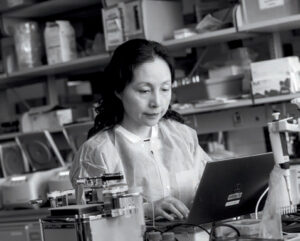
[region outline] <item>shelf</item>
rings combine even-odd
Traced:
[[[294,93],[296,94],[285,95],[281,95],[269,97],[254,99],[252,102],[252,99],[233,100],[229,100],[229,102],[224,102],[226,103],[220,104],[220,103],[215,105],[209,104],[206,105],[205,103],[202,104],[197,107],[192,107],[180,110],[176,109],[176,111],[182,115],[187,115],[200,113],[216,111],[227,109],[242,107],[250,106],[254,106],[264,104],[268,104],[280,102],[284,102],[289,101],[295,98],[300,98],[300,93]]]
[[[30,80],[36,82],[34,79],[52,75],[64,74],[68,75],[72,75],[78,73],[87,72],[87,70],[93,71],[95,72],[101,70],[108,62],[110,58],[109,53],[104,53],[106,54],[101,54],[93,56],[85,57],[81,58],[71,61],[63,63],[51,65],[46,65],[9,74],[8,76],[0,77],[0,89],[6,88],[10,86],[15,86],[28,84]]]
[[[218,30],[195,35],[190,37],[179,39],[164,41],[161,43],[169,49],[175,49],[184,48],[195,47],[222,42],[230,41],[234,40],[243,39],[255,36],[254,34],[251,34],[243,32],[237,32],[235,28],[231,28]]]
[[[296,14],[298,15],[293,15],[285,17],[260,22],[251,24],[245,24],[240,27],[239,26],[239,31],[252,32],[274,32],[279,31],[290,30],[300,28],[300,14]]]
[[[285,95],[271,96],[273,97],[258,98],[254,99],[254,105],[265,104],[269,103],[273,103],[287,101],[291,100],[295,98],[300,98],[300,93],[296,93],[294,94]]]
[[[198,107],[194,107],[181,110],[175,110],[182,115],[196,114],[199,113],[215,111],[234,108],[240,107],[251,106],[253,102],[252,101],[251,99],[243,99],[241,100],[231,100],[222,104],[211,105],[211,104],[206,105],[205,103]]]
[[[12,140],[13,139],[21,133],[19,132],[16,132],[12,133],[6,133],[0,134],[0,141]]]
[[[8,10],[2,14],[6,17],[23,18],[48,17],[46,16],[48,16],[57,14],[86,7],[98,4],[101,6],[101,0],[49,0],[44,2],[36,3],[32,4],[32,5],[21,8],[14,9]],[[100,10],[99,8],[99,12],[100,14]]]

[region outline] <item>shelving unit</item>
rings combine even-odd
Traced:
[[[72,61],[60,64],[39,66],[31,69],[20,71],[10,74],[6,77],[7,76],[0,76],[0,89],[6,88],[8,86],[19,86],[34,82],[43,81],[43,79],[38,80],[35,78],[51,75],[71,73],[73,74],[82,71],[89,72],[95,72],[95,68],[103,69],[108,62],[110,58],[110,53],[99,54],[99,55],[80,58]],[[210,44],[254,37],[256,34],[242,33],[236,32],[235,28],[231,28],[227,29],[223,29],[212,32],[200,34],[187,38],[176,40],[171,40],[162,42],[162,44],[171,50],[186,48],[197,47],[202,46],[209,42]],[[35,80],[30,81],[33,77]]]
[[[254,105],[265,104],[280,102],[287,101],[291,100],[295,98],[300,98],[300,93],[294,93],[296,94],[282,95],[274,96],[270,97],[260,98],[254,99]]]
[[[189,37],[181,39],[175,39],[162,42],[162,44],[171,50],[176,49],[185,48],[198,47],[209,44],[213,44],[223,42],[248,38],[257,36],[255,34],[251,34],[244,32],[237,32],[235,28],[233,27],[231,28],[218,30],[211,32],[200,33],[196,35]]]
[[[63,0],[65,1],[59,0],[49,0],[41,2],[27,5],[23,7],[13,8],[9,10],[3,11],[2,11],[4,16],[6,17],[21,18],[29,18],[44,17],[65,12],[82,8],[99,4],[97,5],[101,6],[101,1],[99,0]]]
[[[32,78],[34,82],[43,81],[42,77],[53,75],[69,73],[74,74],[85,72],[93,72],[101,70],[108,62],[110,58],[109,53],[106,53],[97,55],[85,57],[63,63],[51,65],[46,65],[12,73],[7,76],[0,76],[0,90],[9,86],[18,86],[25,85],[29,83]],[[41,78],[37,81],[36,78]]]
[[[204,103],[200,105],[197,107],[193,107],[180,110],[176,110],[182,115],[196,114],[200,113],[216,111],[227,109],[236,108],[240,107],[251,106],[253,103],[254,102],[250,99],[242,99],[240,100],[231,100],[227,102],[213,105],[214,104],[206,104]]]
[[[269,97],[252,99],[244,99],[230,100],[226,102],[217,104],[212,104],[208,103],[208,104],[203,103],[197,107],[191,106],[192,107],[179,110],[181,109],[176,109],[176,111],[183,115],[197,114],[209,112],[218,111],[237,108],[243,107],[254,106],[265,104],[269,104],[281,102],[286,102],[291,100],[295,98],[300,98],[300,93],[296,93],[292,94],[286,95],[281,95]]]
[[[237,29],[234,27],[226,29],[222,29],[211,32],[200,33],[196,35],[186,38],[163,41],[162,44],[172,51],[188,48],[197,47],[235,40],[245,39],[255,37],[260,33],[266,33],[271,35],[275,32],[300,28],[300,14],[253,24],[244,24]],[[27,70],[19,71],[9,74],[0,74],[0,90],[10,87],[19,86],[45,81],[50,76],[63,75],[61,76],[74,75],[81,73],[95,72],[103,69],[110,59],[110,53],[105,53],[97,55],[86,57],[60,64],[50,65],[46,65]],[[2,14],[5,18],[40,18],[62,13],[68,11],[74,10],[96,5],[101,7],[101,0],[63,0],[48,0],[19,8],[3,11]],[[280,96],[251,100],[252,99],[242,100],[237,100],[233,102],[220,105],[202,105],[196,108],[194,107],[190,109],[180,110],[180,113],[187,115],[193,113],[202,113],[227,109],[275,102],[288,100],[299,96],[299,94],[288,96]]]

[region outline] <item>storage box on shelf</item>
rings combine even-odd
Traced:
[[[102,9],[102,13],[104,29],[106,49],[111,50],[126,40],[134,38],[145,38],[161,42],[161,41],[173,38],[173,31],[183,27],[183,19],[181,11],[181,3],[178,1],[144,0],[134,0],[132,1],[126,2],[107,8]]]
[[[185,78],[182,83],[172,89],[175,95],[176,100],[181,103],[192,102],[202,100],[206,100],[222,98],[234,98],[239,97],[242,93],[242,81],[243,75],[239,73],[238,75],[226,76],[222,78],[213,78],[209,79],[201,80],[198,76],[190,78]]]
[[[300,91],[300,65],[299,58],[295,56],[289,57],[270,60],[251,63],[252,83],[252,91],[254,98],[259,98],[278,95],[282,95],[295,93]]]
[[[245,23],[246,24],[256,23],[262,21],[280,18],[300,13],[300,6],[299,1],[295,0],[287,0],[283,1],[273,0],[242,0],[242,11]]]

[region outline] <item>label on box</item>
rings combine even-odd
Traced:
[[[104,29],[105,33],[105,37],[106,47],[108,51],[111,47],[116,46],[120,44],[124,41],[124,37],[122,23],[121,11],[119,7],[114,7],[109,9],[105,9],[102,11],[103,15]]]
[[[258,1],[259,5],[259,8],[262,10],[271,8],[280,6],[284,5],[284,0],[260,0]]]

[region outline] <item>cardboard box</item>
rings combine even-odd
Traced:
[[[252,80],[251,84],[252,88],[252,93],[256,99],[257,98],[294,93],[300,91],[300,65],[299,58],[295,56],[290,57],[282,58],[270,60],[251,63],[251,68]]]
[[[267,20],[275,19],[292,15],[300,13],[300,5],[298,0],[242,0],[242,11],[244,19],[245,24],[249,24]]]
[[[106,50],[112,50],[125,41],[134,38],[144,38],[160,42],[168,39],[172,39],[174,30],[182,28],[183,26],[182,6],[180,1],[145,0],[134,0],[130,1],[124,2],[109,8],[103,8],[102,11],[103,22]]]

